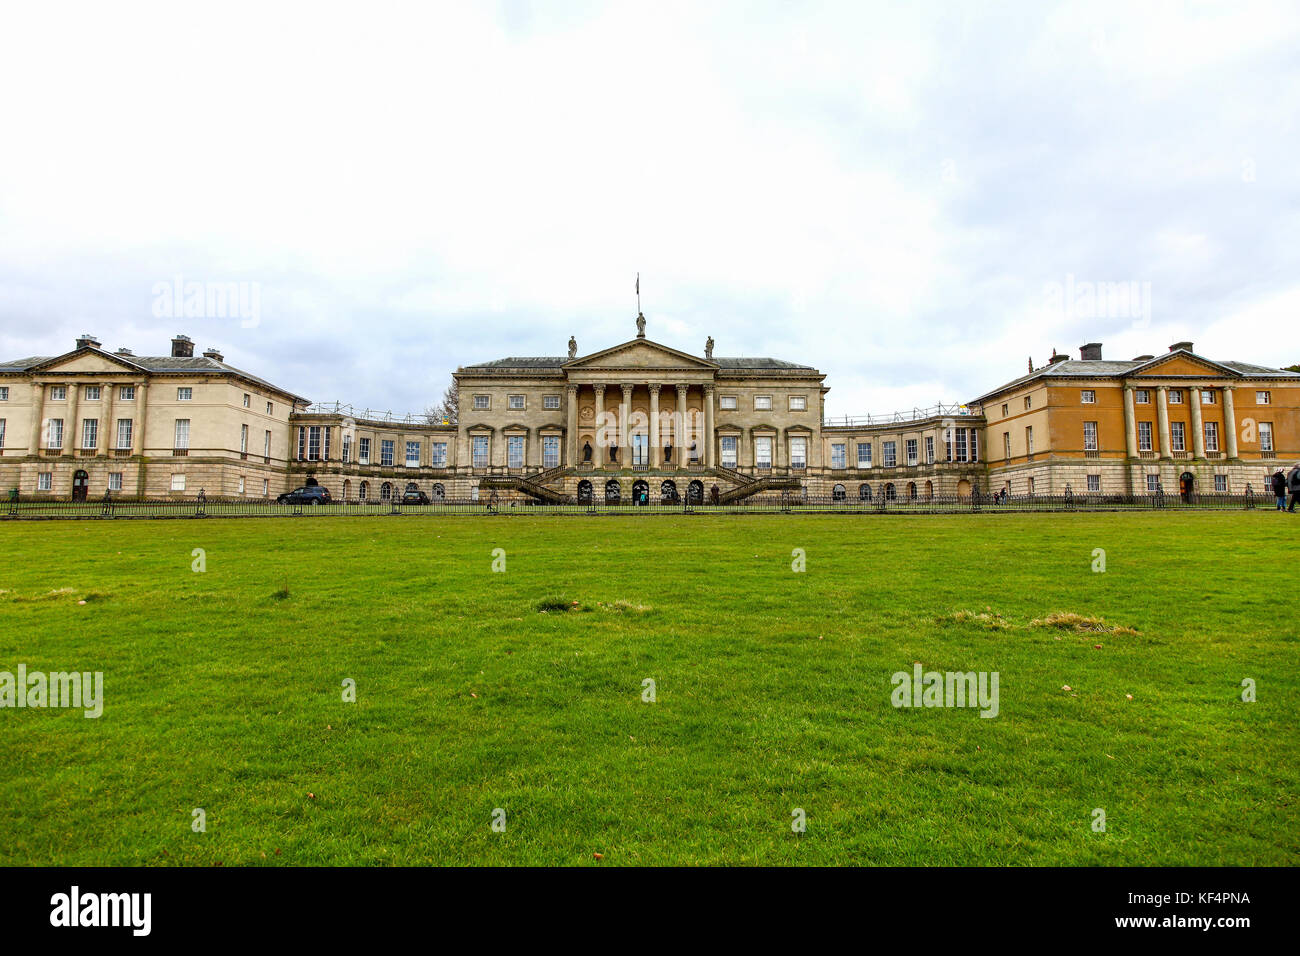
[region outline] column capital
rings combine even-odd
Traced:
[[[659,395],[662,388],[662,384],[656,383],[649,383],[647,387],[651,396],[656,397]]]
[[[576,384],[566,384],[566,391],[569,396],[573,396],[577,394],[579,386]]]
[[[606,385],[602,383],[596,383],[592,385],[593,389],[597,395],[603,395],[606,388]]]
[[[715,383],[710,382],[703,385],[703,388],[706,395],[712,395],[714,392],[716,387]]]
[[[620,387],[625,397],[630,396],[634,389],[634,385],[625,383],[620,385]]]

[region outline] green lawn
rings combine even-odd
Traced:
[[[1262,511],[1223,514],[878,516],[514,517],[191,520],[0,523],[0,671],[103,671],[104,715],[49,709],[0,709],[0,864],[31,864],[1295,864],[1300,861],[1295,544],[1300,518]],[[999,715],[985,720],[972,708],[895,709],[890,676],[920,661],[926,670],[999,672]],[[1083,633],[1029,624],[1050,612],[1077,612],[1138,633]],[[1256,681],[1257,702],[1242,702],[1242,679]],[[193,809],[205,809],[207,832],[191,831]],[[807,571],[791,572],[794,548],[805,549]],[[791,832],[794,809],[806,811],[806,833]],[[342,700],[343,679],[356,680],[357,702]],[[191,571],[194,548],[206,551],[206,572]],[[1093,573],[1094,548],[1105,549],[1106,572]],[[642,702],[644,679],[655,680],[656,703]],[[495,548],[505,549],[505,573],[491,571]],[[1106,832],[1092,830],[1095,808],[1106,811]],[[492,829],[494,808],[505,809],[505,832]]]

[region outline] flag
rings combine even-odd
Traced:
[[[639,297],[639,273],[637,273],[636,284],[636,293]]]

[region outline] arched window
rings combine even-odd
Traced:
[[[915,482],[908,482],[907,493],[908,500],[914,500],[917,496],[917,486]]]
[[[580,503],[591,503],[593,495],[593,487],[591,481],[584,479],[579,482],[577,489],[577,498]]]
[[[418,485],[414,482],[410,482],[406,485],[405,492],[411,493],[418,492]]]
[[[869,484],[865,483],[859,485],[858,494],[859,500],[864,501],[870,501],[872,498],[872,492]]]
[[[445,499],[445,488],[443,484],[439,483],[434,483],[431,490],[431,497],[435,500],[441,500]]]
[[[704,499],[704,486],[702,481],[698,480],[692,480],[688,486],[688,501],[692,504],[702,504]]]
[[[350,479],[345,479],[343,483],[343,497],[345,501],[349,499],[351,495],[351,484]]]
[[[933,483],[931,480],[927,480],[925,484],[925,495],[927,500],[931,500],[933,497]]]
[[[390,482],[385,482],[381,485],[380,494],[381,500],[388,501],[392,498],[392,486]]]
[[[611,479],[606,482],[605,489],[605,501],[609,504],[619,504],[621,497],[621,487],[617,479]]]
[[[896,500],[896,490],[893,483],[887,483],[884,490],[885,499],[889,501]]]
[[[663,482],[660,490],[661,498],[661,502],[665,504],[674,504],[679,502],[679,497],[675,481],[670,479]]]
[[[833,488],[833,500],[838,501],[846,500],[846,490],[844,484],[836,484]]]
[[[368,482],[362,481],[359,486],[359,500],[364,501],[368,498]]]

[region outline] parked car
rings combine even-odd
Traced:
[[[314,505],[328,504],[332,501],[330,493],[324,486],[303,486],[290,492],[282,494],[276,499],[278,504],[303,504]]]
[[[412,491],[408,490],[402,495],[402,504],[418,504],[425,505],[430,504],[430,498],[425,492],[417,490]]]

